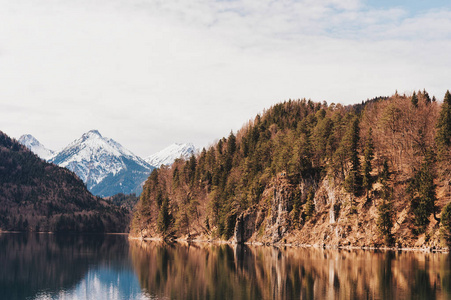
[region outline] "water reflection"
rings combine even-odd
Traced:
[[[81,235],[0,234],[0,299],[225,299],[451,299],[451,260],[448,254],[409,252],[357,251],[317,249],[260,247],[202,244],[165,244],[154,242],[128,241],[126,236]]]
[[[450,256],[445,254],[412,252],[384,252],[356,250],[336,250],[258,247],[200,244],[182,245],[178,244],[168,245],[152,242],[132,242],[130,248],[133,263],[141,285],[148,295],[181,299],[450,299]]]
[[[38,234],[0,234],[0,299],[139,299],[143,298],[139,284],[128,257],[128,244],[126,236],[91,235],[60,235]]]

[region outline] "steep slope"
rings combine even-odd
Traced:
[[[65,167],[74,172],[85,182],[88,188],[93,194],[104,197],[120,193],[129,194],[133,193],[140,194],[142,188],[142,184],[150,173],[153,167],[115,141],[111,139],[103,137],[97,130],[91,130],[78,139],[71,143],[49,161],[63,167]]]
[[[374,99],[358,105],[344,107],[339,104],[316,103],[307,100],[289,101],[275,105],[251,121],[238,132],[220,140],[214,145],[186,161],[177,161],[171,166],[153,171],[146,182],[131,225],[132,236],[145,237],[217,238],[239,242],[290,243],[326,245],[369,246],[393,245],[402,246],[442,246],[451,241],[450,171],[451,150],[451,95],[447,93],[443,104],[432,101],[426,92],[419,91],[415,96],[399,95]]]
[[[54,151],[48,149],[37,140],[36,138],[29,134],[24,134],[26,135],[22,135],[19,139],[18,142],[25,146],[30,150],[41,158],[45,160],[49,160],[54,154]]]
[[[46,162],[40,159],[27,148],[0,132],[0,230],[54,231],[101,232],[125,232],[128,221],[128,211],[111,204],[90,194],[81,180],[70,171]]]
[[[182,144],[174,143],[166,148],[144,159],[150,165],[157,167],[164,165],[170,166],[176,159],[181,158],[187,160],[194,154],[196,150],[193,144],[189,143]]]

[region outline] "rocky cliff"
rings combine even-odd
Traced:
[[[382,200],[380,196],[380,184],[377,184],[370,199],[365,195],[357,197],[351,195],[344,190],[342,182],[327,175],[321,181],[309,180],[297,184],[287,177],[279,177],[274,181],[273,185],[264,192],[266,200],[264,205],[252,207],[241,213],[237,219],[233,237],[231,241],[235,243],[280,244],[327,246],[336,247],[344,246],[363,247],[380,247],[385,245],[377,226],[378,208]],[[431,216],[427,232],[418,236],[412,233],[412,227],[409,207],[404,205],[397,205],[395,209],[394,224],[392,231],[394,239],[391,246],[398,247],[430,247],[439,248],[444,246],[438,221]],[[309,218],[300,215],[301,220],[297,224],[293,208],[297,200],[302,204],[302,208],[305,208],[307,195],[314,188],[314,199],[315,214]],[[399,194],[404,187],[400,186],[396,190]],[[445,193],[446,186],[443,186],[439,191]]]

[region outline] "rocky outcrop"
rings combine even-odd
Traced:
[[[339,217],[340,209],[342,202],[342,198],[340,193],[337,193],[337,187],[334,178],[326,177],[321,182],[317,191],[316,191],[314,200],[315,202],[315,207],[317,211],[328,211],[329,217],[329,224],[336,224]]]
[[[292,199],[294,186],[290,183],[288,179],[284,177],[276,179],[274,186],[273,195],[270,218],[268,220],[268,227],[267,232],[269,233],[272,244],[281,240],[284,235],[288,232],[290,226],[290,222],[289,213],[293,207],[293,203]]]
[[[257,208],[252,207],[240,214],[236,221],[233,240],[236,243],[243,243],[252,240],[256,240],[274,243],[280,241],[290,228],[291,219],[289,214],[293,207],[293,191],[295,187],[286,176],[279,176],[275,181],[272,187],[266,191],[267,196],[271,199],[269,210],[269,214],[266,214],[267,208],[263,206]],[[263,234],[262,236],[257,236],[259,232]]]
[[[240,214],[236,221],[234,232],[234,236],[233,241],[236,243],[243,243],[249,240],[256,231],[256,226],[257,212],[254,208],[246,211]]]
[[[282,240],[293,228],[292,220],[293,218],[292,214],[295,197],[299,197],[300,203],[305,203],[308,194],[311,189],[317,189],[317,183],[312,179],[305,179],[296,184],[285,175],[280,175],[275,179],[273,183],[265,192],[266,198],[271,199],[266,204],[258,207],[252,207],[240,214],[237,218],[234,233],[233,242],[238,243],[253,242],[276,243]],[[315,197],[315,201],[324,202],[327,200],[317,200]]]

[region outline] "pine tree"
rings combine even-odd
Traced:
[[[236,149],[236,138],[232,131],[231,131],[227,140],[227,151],[229,155],[233,155],[235,153]]]
[[[423,93],[425,100],[425,102],[427,105],[431,103],[431,99],[429,95],[425,89],[424,88]]]
[[[412,106],[413,105],[416,109],[418,106],[418,98],[415,92],[414,91],[411,99]]]
[[[314,197],[314,192],[311,188],[308,194],[304,210],[307,219],[311,218],[314,214],[315,210]]]
[[[411,207],[415,217],[414,222],[417,227],[418,233],[423,233],[429,223],[429,216],[433,213],[435,218],[436,209],[435,205],[436,199],[436,185],[434,184],[433,163],[433,157],[431,152],[425,158],[420,168],[411,180],[407,191],[411,194]]]
[[[383,169],[379,175],[379,179],[382,185],[382,203],[378,207],[378,214],[377,225],[379,232],[384,238],[387,244],[392,244],[392,235],[391,230],[393,226],[393,210],[391,200],[391,190],[389,184],[390,175],[389,168],[387,160],[385,160],[383,165]]]
[[[186,161],[184,168],[184,172],[186,177],[187,183],[193,185],[195,181],[196,169],[197,163],[196,158],[194,154],[193,153],[188,161]]]
[[[374,157],[374,147],[372,135],[372,128],[369,128],[368,138],[365,145],[364,154],[363,175],[362,185],[365,190],[366,190],[367,196],[368,198],[369,190],[371,190],[372,184],[372,179],[371,174],[372,168],[372,164],[371,162]]]
[[[359,156],[358,152],[359,132],[359,120],[355,116],[351,122],[351,125],[348,129],[345,138],[347,140],[349,157],[350,157],[351,168],[345,180],[345,188],[347,192],[357,195],[361,187],[360,166]]]
[[[448,148],[451,144],[451,95],[448,89],[445,95],[443,104],[442,105],[439,118],[437,124],[436,142],[438,147],[439,154],[443,154]]]
[[[173,187],[176,188],[179,186],[180,180],[180,176],[179,171],[177,166],[176,166],[173,171],[172,177]]]
[[[166,196],[162,202],[159,212],[157,220],[157,224],[159,232],[162,234],[163,238],[167,238],[169,234],[169,230],[172,223],[172,217],[169,211],[169,200]]]

